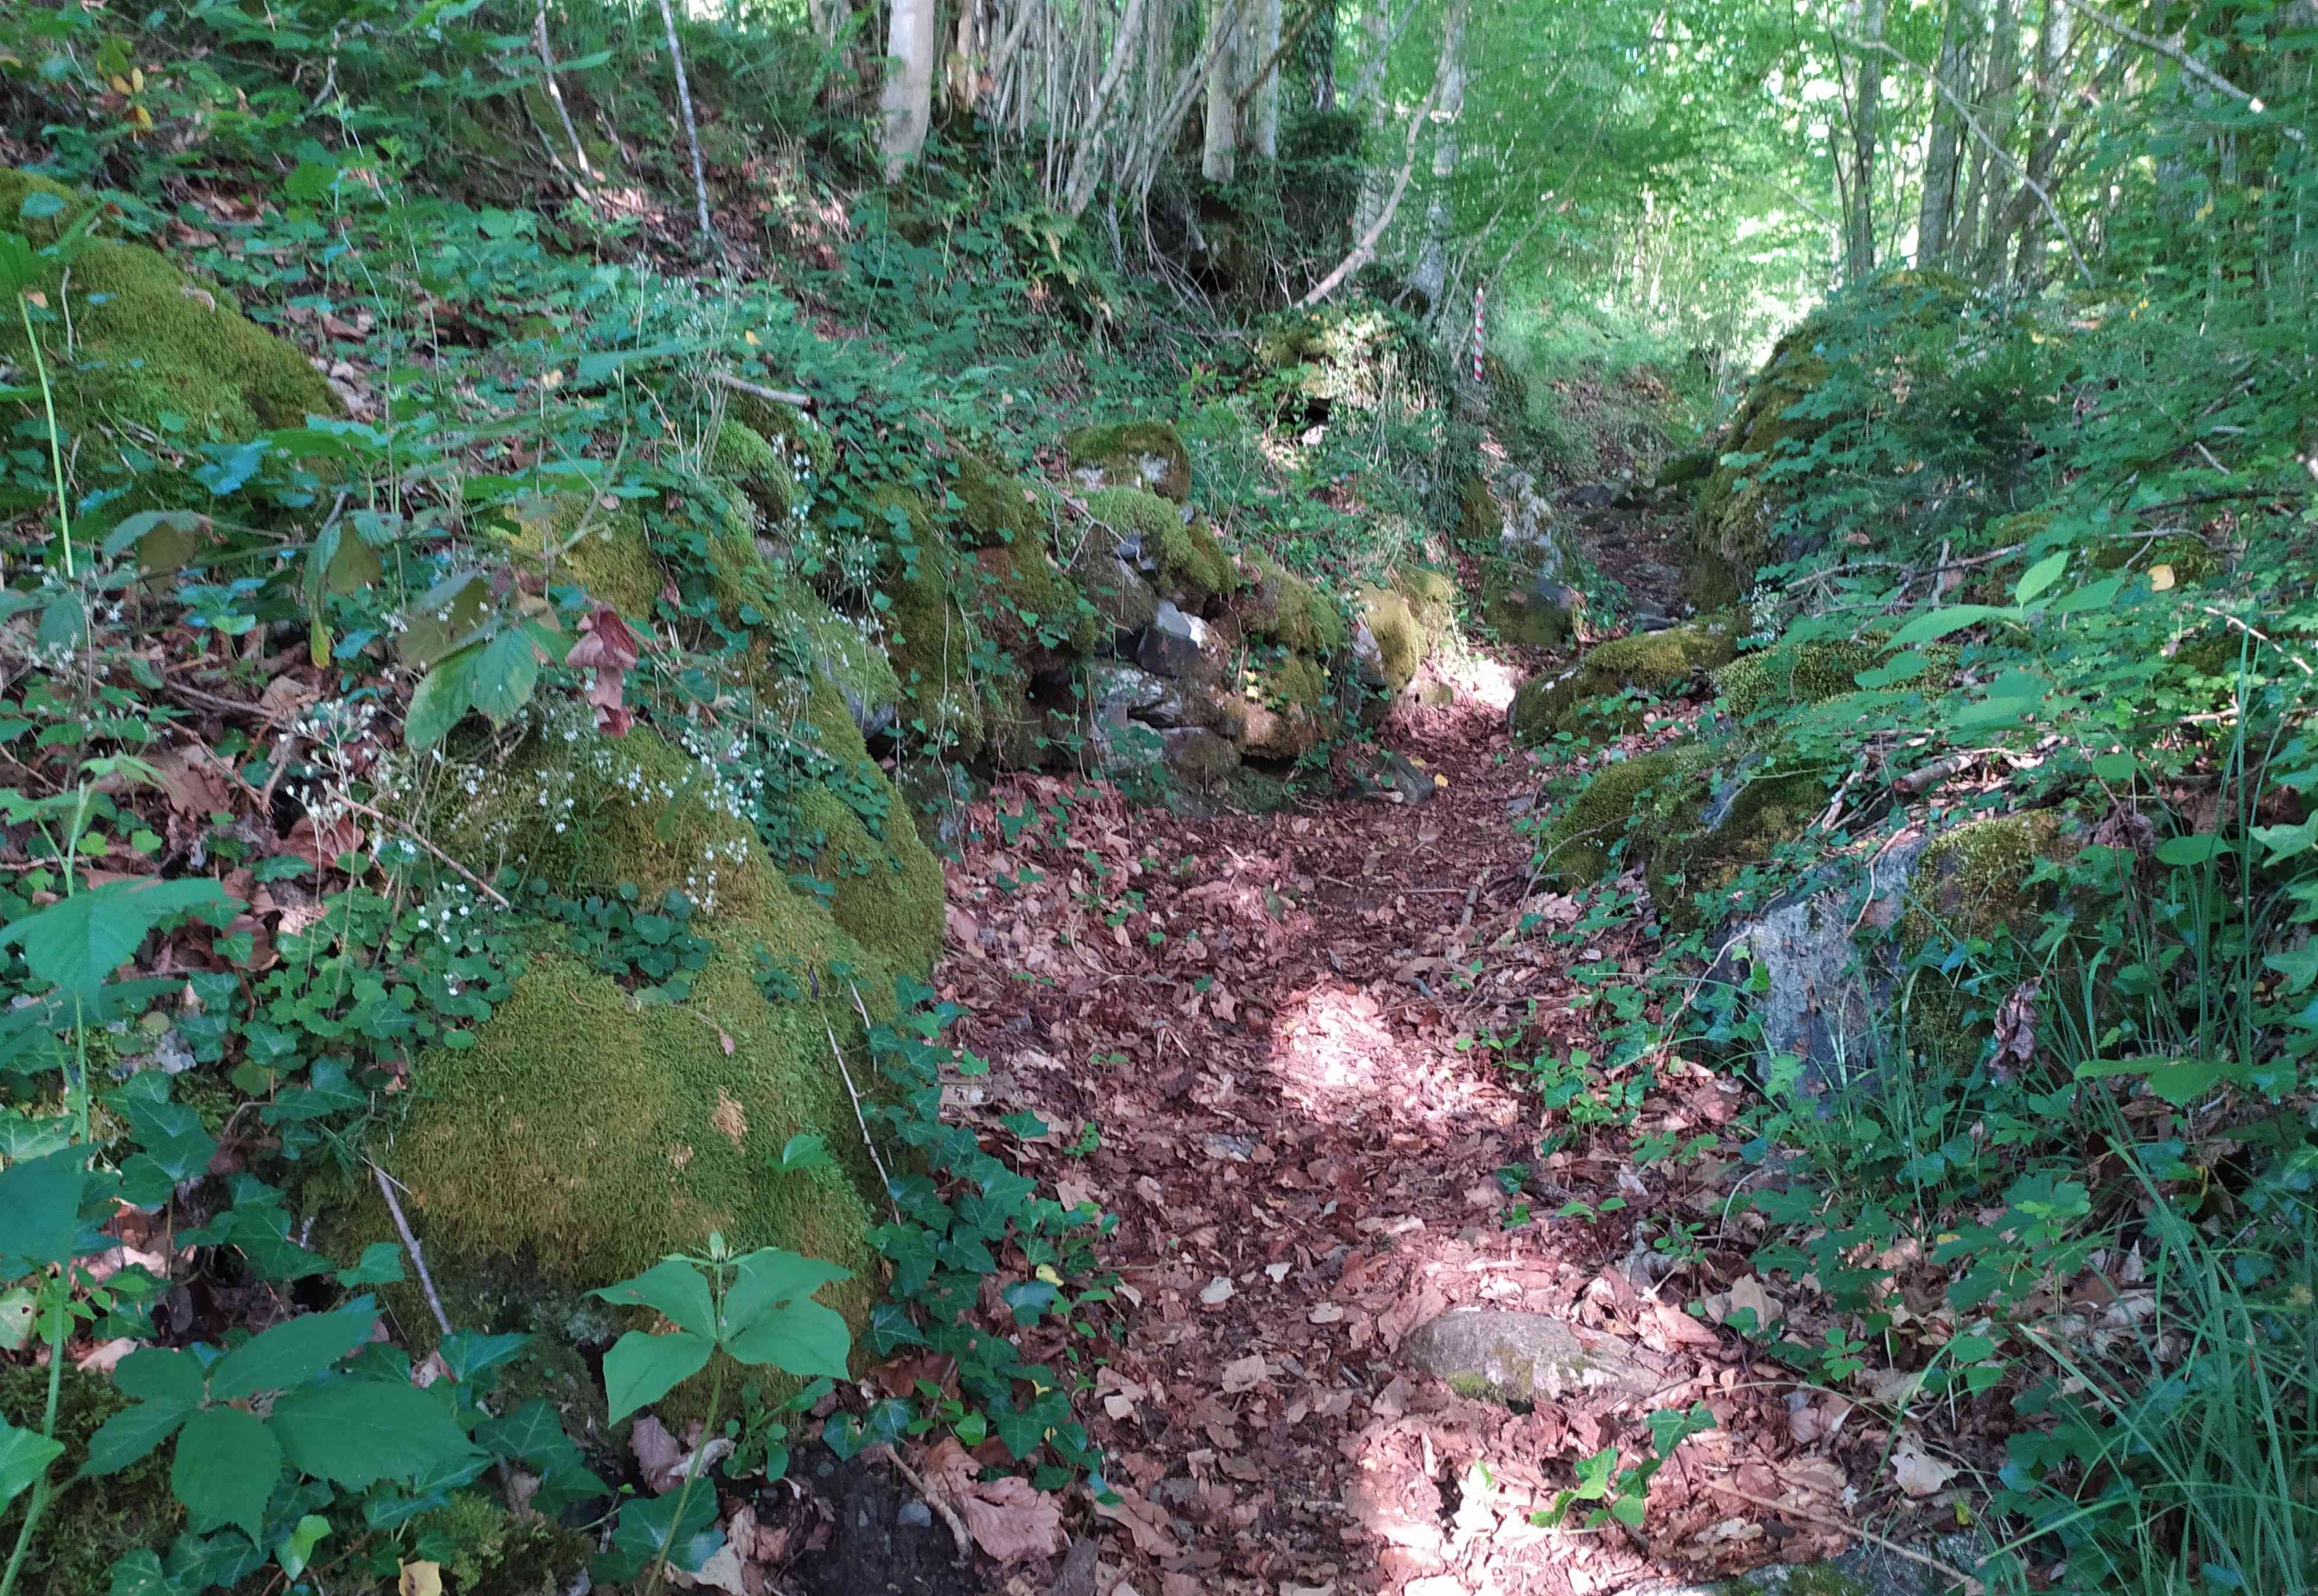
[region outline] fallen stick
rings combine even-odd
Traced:
[[[801,409],[813,407],[815,402],[812,396],[799,391],[772,389],[720,371],[713,371],[708,373],[710,380],[724,387],[775,403],[784,404]]]

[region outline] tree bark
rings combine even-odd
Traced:
[[[930,124],[931,97],[939,49],[938,0],[890,0],[886,69],[880,96],[882,124],[879,146],[887,181],[897,180],[921,152]]]
[[[1981,121],[1999,146],[2011,144],[2017,121],[2020,59],[2017,0],[1993,0],[1988,61],[1978,112]],[[1952,250],[1958,263],[1971,263],[1975,275],[1983,282],[1994,276],[1986,267],[1986,238],[2009,194],[2004,175],[1991,148],[1977,149]]]
[[[1437,80],[1433,93],[1412,118],[1406,135],[1403,161],[1377,216],[1359,236],[1348,256],[1298,302],[1297,309],[1308,309],[1321,302],[1374,258],[1379,241],[1396,215],[1408,185],[1417,160],[1418,137],[1440,96],[1441,87]]]
[[[1879,144],[1882,64],[1879,51],[1873,48],[1861,51],[1852,109],[1852,153],[1846,220],[1845,281],[1855,282],[1872,274],[1876,265],[1874,202],[1876,163]],[[1885,34],[1886,0],[1854,0],[1856,37],[1871,46],[1881,46]]]
[[[2063,139],[2064,72],[2073,42],[2073,14],[2064,0],[2046,0],[2037,46],[2036,85],[2037,124],[2025,166],[2024,189],[2015,198],[2008,225],[1991,246],[2000,261],[2003,238],[2017,228],[2018,242],[2013,256],[2012,275],[2016,281],[2030,282],[2044,247],[2042,214],[2033,202],[2032,188],[2048,187]]]
[[[671,0],[660,0],[660,8],[671,59],[684,130],[688,148],[696,194],[697,224],[704,244],[722,248],[723,243],[714,226],[710,211],[702,150]]]
[[[1453,211],[1453,183],[1460,153],[1459,138],[1465,85],[1465,43],[1470,0],[1450,0],[1444,14],[1442,50],[1434,100],[1440,130],[1435,140],[1424,238],[1410,283],[1426,300],[1428,320],[1437,320],[1442,312],[1447,287],[1447,237]]]
[[[1239,135],[1238,94],[1244,30],[1240,7],[1228,0],[1209,0],[1210,54],[1207,70],[1202,175],[1209,183],[1230,183],[1235,177]]]
[[[1917,261],[1919,265],[1942,265],[1948,256],[1956,213],[1959,166],[1963,152],[1962,105],[1970,90],[1971,63],[1980,25],[1974,0],[1949,0],[1941,51],[1935,70],[1936,93],[1918,213]]]
[[[1278,64],[1281,50],[1282,0],[1257,0],[1251,53],[1253,70],[1260,74],[1255,82],[1243,88],[1243,98],[1253,95],[1248,143],[1253,153],[1262,159],[1277,159],[1280,104]]]

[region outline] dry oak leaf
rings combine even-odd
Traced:
[[[1932,1457],[1924,1449],[1918,1438],[1909,1434],[1902,1439],[1893,1452],[1891,1461],[1895,1478],[1904,1493],[1912,1497],[1929,1497],[1943,1489],[1960,1470]]]
[[[1266,1381],[1270,1373],[1262,1354],[1253,1353],[1226,1364],[1222,1372],[1222,1389],[1226,1394],[1236,1394],[1252,1389]]]
[[[968,1485],[959,1495],[958,1509],[972,1537],[984,1552],[1002,1563],[1051,1556],[1065,1549],[1068,1539],[1062,1528],[1060,1504],[1053,1495],[1037,1491],[1026,1479],[1011,1475]]]
[[[1113,1480],[1110,1486],[1119,1501],[1109,1506],[1098,1501],[1093,1507],[1096,1518],[1124,1526],[1140,1553],[1163,1560],[1181,1556],[1181,1549],[1172,1535],[1166,1511],[1133,1489]]]
[[[664,1493],[682,1480],[681,1466],[686,1454],[683,1446],[654,1416],[646,1415],[637,1420],[632,1427],[630,1448],[638,1464],[645,1483],[655,1494]]]

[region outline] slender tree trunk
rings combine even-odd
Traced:
[[[671,0],[660,0],[660,7],[675,77],[683,128],[686,135],[695,187],[697,224],[704,246],[723,247],[711,218],[702,150]]]
[[[1442,85],[1437,74],[1433,90],[1414,116],[1407,130],[1401,165],[1375,218],[1357,236],[1353,247],[1344,258],[1298,302],[1296,309],[1308,309],[1325,300],[1342,283],[1357,273],[1374,258],[1378,243],[1397,212],[1417,161],[1418,138],[1441,94]]]
[[[1209,25],[1212,51],[1207,70],[1202,174],[1209,183],[1230,183],[1235,177],[1239,136],[1237,104],[1244,30],[1240,14],[1243,8],[1227,0],[1209,0]]]
[[[2032,282],[2044,248],[2044,217],[2028,188],[2040,185],[2048,189],[2063,138],[2064,73],[2073,41],[2073,14],[2064,0],[2046,0],[2037,46],[2035,103],[2038,109],[2035,136],[2025,164],[2026,184],[2012,205],[2019,236],[2011,273],[2016,281]],[[2001,252],[2000,239],[1992,247]]]
[[[1846,228],[1845,279],[1855,282],[1873,273],[1876,265],[1875,210],[1876,166],[1880,133],[1882,60],[1876,49],[1860,51],[1856,86],[1852,109],[1852,158]],[[1854,0],[1857,38],[1878,46],[1885,36],[1886,0]]]
[[[1935,71],[1936,85],[1918,215],[1917,259],[1919,265],[1939,265],[1947,259],[1956,215],[1959,167],[1963,148],[1960,104],[1971,94],[1971,63],[1980,25],[1973,0],[1949,0],[1942,48]]]
[[[1249,67],[1262,76],[1253,86],[1248,143],[1258,157],[1269,160],[1277,158],[1280,105],[1278,56],[1281,45],[1282,0],[1256,0]]]
[[[897,179],[920,154],[930,125],[931,98],[939,49],[938,0],[889,0],[888,62],[880,98],[882,122],[880,147],[888,182]]]
[[[1442,310],[1447,285],[1447,238],[1453,211],[1453,182],[1460,154],[1459,136],[1465,85],[1465,45],[1470,0],[1449,0],[1445,11],[1435,116],[1441,126],[1435,142],[1423,245],[1411,279],[1412,286],[1426,299],[1428,320],[1437,321]]]
[[[1991,15],[1990,53],[1978,113],[1981,124],[1999,145],[2011,145],[2017,121],[2020,67],[2018,0],[1994,0]],[[1953,252],[1958,262],[1970,262],[1976,277],[1988,282],[1994,274],[1986,265],[1987,238],[2008,197],[2007,176],[1993,150],[1977,147]]]

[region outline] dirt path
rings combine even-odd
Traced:
[[[1735,1090],[1703,1070],[1669,1060],[1635,1126],[1577,1134],[1541,1163],[1541,1134],[1570,1127],[1503,1067],[1493,1037],[1521,1060],[1593,1040],[1573,965],[1644,960],[1638,927],[1577,928],[1577,905],[1531,889],[1529,841],[1514,828],[1538,778],[1502,729],[1515,673],[1481,659],[1457,674],[1448,708],[1397,711],[1387,740],[1435,777],[1434,799],[1415,806],[1355,799],[1273,817],[1180,818],[1041,777],[1013,777],[977,809],[952,886],[945,994],[975,1009],[961,1038],[993,1069],[958,1090],[970,1114],[1038,1113],[1057,1133],[1029,1152],[1038,1172],[1120,1216],[1109,1252],[1132,1305],[1084,1402],[1122,1493],[1093,1592],[1185,1596],[1191,1592],[1604,1592],[1838,1545],[1802,1518],[1755,1509],[1709,1484],[1833,1515],[1843,1476],[1777,1461],[1784,1415],[1738,1339],[1684,1312],[1716,1253],[1667,1272],[1644,1239],[1671,1213],[1689,1221],[1721,1206],[1735,1161],[1710,1156],[1671,1175],[1630,1165],[1624,1136],[1638,1129],[1712,1134],[1736,1107]],[[1645,1400],[1575,1393],[1523,1413],[1460,1397],[1405,1358],[1409,1332],[1453,1306],[1553,1314],[1632,1355],[1655,1387]],[[1546,1530],[1527,1521],[1585,1457],[1614,1444],[1627,1464],[1647,1453],[1646,1411],[1706,1401],[1722,1428],[1687,1444],[1658,1482],[1643,1529]],[[1083,1590],[1018,1574],[1009,1591]],[[1575,1200],[1599,1218],[1554,1217]]]

